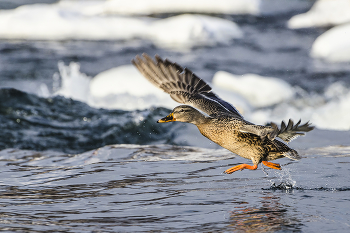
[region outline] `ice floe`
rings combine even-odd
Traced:
[[[288,27],[292,29],[314,27],[321,27],[336,26],[323,34],[316,39],[312,47],[311,53],[310,55],[315,58],[319,58],[329,62],[346,62],[350,61],[350,0],[318,0],[310,10],[306,13],[294,16],[288,21]]]
[[[233,38],[240,38],[244,35],[237,25],[233,22],[228,20],[201,15],[185,14],[153,22],[148,31],[149,33],[149,37],[154,43],[160,47],[184,49],[194,47],[221,44],[229,44]]]
[[[67,40],[74,39],[97,40],[122,40],[131,39],[137,37],[139,32],[141,35],[147,24],[145,20],[123,17],[87,17],[81,14],[81,12],[73,8],[64,8],[54,4],[35,4],[33,5],[25,5],[12,10],[6,10],[0,11],[0,38],[5,39],[19,39],[42,40]]]
[[[294,29],[298,28],[317,27],[321,27],[337,25],[346,23],[350,22],[350,0],[318,0],[314,5],[308,12],[294,16],[290,19],[288,23],[288,27]]]
[[[88,104],[97,107],[120,109],[128,110],[143,109],[149,108],[153,106],[160,106],[170,108],[176,107],[176,104],[170,97],[170,96],[154,86],[142,76],[134,66],[130,65],[125,65],[102,72],[93,78],[90,84],[90,92],[92,97]]]
[[[216,14],[245,14],[258,15],[279,14],[295,10],[305,9],[311,4],[307,1],[297,0],[292,1],[288,0],[218,0],[214,1],[210,0],[179,0],[175,1],[171,0],[136,0],[132,1],[124,0],[109,0],[98,6],[91,7],[84,12],[90,14],[113,14],[136,15],[147,15],[169,13],[193,13]]]
[[[144,17],[138,18],[116,15],[111,16],[95,15],[87,15],[84,7],[81,9],[75,5],[70,7],[65,6],[68,4],[59,3],[57,4],[43,4],[25,5],[12,10],[4,10],[0,11],[0,38],[5,39],[53,40],[69,40],[73,39],[82,40],[120,40],[141,39],[150,40],[160,47],[180,49],[186,49],[195,46],[200,46],[215,45],[221,43],[229,43],[236,38],[241,38],[243,34],[237,25],[232,21],[209,16],[184,14],[163,19],[157,19]]]
[[[214,75],[212,83],[214,85],[224,89],[230,91],[237,93],[243,96],[252,106],[257,107],[264,107],[279,103],[287,100],[293,97],[294,93],[293,88],[286,82],[282,80],[277,78],[267,77],[263,77],[255,74],[235,75],[223,71],[219,71]]]
[[[138,15],[146,15],[166,13],[181,13],[185,12],[192,13],[196,13],[239,14],[258,14],[261,0],[219,0],[215,1],[207,0],[179,0],[175,1],[169,0],[136,0],[132,1],[124,0],[109,0],[106,1],[98,7],[90,7],[89,11],[87,10],[90,14],[115,14]]]
[[[343,25],[337,26],[329,30],[317,38],[312,46],[311,52],[311,56],[315,58],[319,58],[331,62],[350,62],[350,24]]]
[[[299,96],[294,98],[287,102],[283,102],[270,108],[258,109],[247,116],[252,121],[258,123],[262,123],[270,121],[278,122],[282,119],[286,121],[290,118],[296,120],[300,119],[309,121],[319,129],[346,130],[350,130],[350,119],[348,116],[348,112],[350,112],[350,90],[342,82],[337,82],[332,84],[324,90],[324,92],[319,94],[313,93],[308,93],[300,89],[297,91]]]

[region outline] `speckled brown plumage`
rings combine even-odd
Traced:
[[[280,169],[280,165],[269,162],[269,161],[285,157],[296,160],[300,158],[297,152],[275,138],[278,137],[286,142],[290,141],[314,128],[308,122],[300,126],[300,121],[295,125],[290,119],[287,126],[283,121],[280,130],[274,122],[269,126],[256,125],[243,119],[242,115],[230,104],[221,99],[214,93],[209,85],[189,70],[167,60],[162,60],[159,56],[155,55],[155,61],[145,53],[142,57],[136,56],[132,62],[138,69],[150,82],[170,95],[176,101],[186,105],[181,105],[177,107],[166,117],[157,121],[161,123],[165,122],[178,121],[195,124],[204,136],[221,146],[244,158],[252,160],[254,166],[244,164],[236,166],[225,171],[227,173],[231,173],[238,170],[248,169],[255,170],[260,162],[273,169]]]

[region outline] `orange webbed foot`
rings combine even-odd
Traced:
[[[281,168],[280,164],[270,162],[266,161],[262,161],[262,164],[270,168],[274,169],[281,170]]]
[[[246,164],[240,164],[242,165],[238,165],[228,169],[225,171],[223,172],[226,174],[230,174],[236,171],[246,169],[252,170],[256,170],[258,167],[258,165],[253,165],[253,166]]]

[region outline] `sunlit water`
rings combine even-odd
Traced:
[[[350,226],[349,198],[350,194],[350,135],[347,114],[342,114],[348,109],[350,68],[348,63],[328,63],[310,58],[309,53],[313,42],[326,28],[293,30],[286,28],[287,20],[299,11],[284,14],[249,16],[216,15],[236,22],[244,34],[244,38],[213,46],[196,47],[187,51],[179,51],[157,47],[152,41],[139,39],[116,41],[92,41],[86,40],[48,41],[0,40],[0,166],[0,230],[12,232],[135,232],[139,231],[194,232],[349,232]],[[275,161],[283,166],[281,171],[260,167],[255,171],[244,170],[228,175],[222,172],[238,164],[251,162],[221,148],[200,135],[195,126],[181,123],[157,124],[158,119],[167,115],[171,111],[158,105],[140,110],[128,101],[133,98],[141,108],[149,99],[137,98],[128,93],[101,100],[106,108],[93,108],[86,97],[86,78],[92,77],[108,69],[130,64],[130,60],[143,52],[153,55],[157,53],[190,68],[201,78],[211,81],[214,74],[220,70],[240,75],[250,73],[279,78],[290,84],[296,98],[269,106],[249,109],[242,114],[246,117],[253,117],[281,121],[283,117],[302,118],[303,122],[310,120],[307,116],[314,112],[319,116],[329,117],[311,122],[322,126],[292,142],[290,146],[298,151],[303,158],[299,161],[282,159]],[[12,8],[24,1],[2,2],[0,8]],[[53,94],[68,90],[74,95],[72,99]],[[64,88],[63,80],[75,77],[73,81]],[[116,109],[111,106],[117,102],[121,107]],[[121,108],[128,104],[131,109]],[[159,15],[162,19],[170,15]]]

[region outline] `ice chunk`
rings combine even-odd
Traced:
[[[95,14],[144,15],[171,13],[193,13],[216,14],[242,14],[261,15],[280,14],[296,10],[299,11],[309,7],[311,3],[309,1],[299,0],[234,0],[176,0],[178,1],[170,0],[136,0],[132,1],[126,0],[109,0],[98,6],[90,7],[84,11],[92,15]]]
[[[98,9],[94,9],[90,8],[91,12],[110,14],[122,14],[141,15],[145,15],[167,13],[180,13],[187,12],[196,13],[229,14],[258,14],[259,12],[260,0],[218,0],[214,1],[210,0],[179,0],[175,1],[171,0],[136,0],[132,1],[124,0],[108,0]]]
[[[230,43],[233,38],[242,38],[242,33],[238,26],[232,21],[209,16],[189,15],[181,15],[168,18],[155,20],[154,18],[137,18],[118,16],[104,16],[98,15],[92,16],[86,15],[85,10],[81,10],[77,7],[68,7],[63,4],[54,4],[50,5],[40,4],[34,5],[25,5],[13,10],[0,11],[0,38],[7,39],[55,40],[68,40],[72,39],[93,40],[127,40],[139,38],[154,41],[155,45],[162,47],[178,49],[186,49],[196,46],[200,46],[215,45],[219,43]]]
[[[341,24],[345,23],[350,22],[350,0],[318,0],[314,5],[308,12],[294,16],[289,20],[288,25],[289,28],[297,28],[318,27],[322,27]]]
[[[350,130],[350,119],[348,116],[348,112],[350,112],[350,94],[349,89],[343,83],[338,82],[334,83],[324,90],[324,92],[319,94],[315,93],[307,93],[309,92],[300,93],[300,89],[298,95],[286,102],[280,103],[272,107],[261,109],[255,109],[244,116],[249,120],[255,123],[262,124],[272,121],[279,124],[282,118],[286,123],[290,118],[296,121],[301,118],[302,122],[309,121],[315,126],[320,129],[337,130]]]
[[[36,4],[34,5],[25,5],[12,10],[0,11],[0,38],[9,39],[53,40],[65,40],[74,39],[97,40],[108,40],[129,39],[138,37],[139,33],[142,34],[144,28],[147,22],[139,19],[123,17],[87,17],[83,15],[78,11],[74,9],[60,7],[57,5]]]
[[[265,77],[260,76],[255,74],[235,75],[222,71],[218,71],[214,76],[213,81],[213,85],[217,86],[224,89],[232,91],[241,95],[246,98],[251,105],[255,107],[264,107],[279,103],[289,99],[293,97],[294,93],[293,89],[289,84],[282,80],[277,78]]]
[[[315,58],[320,58],[332,62],[346,62],[350,61],[350,24],[343,25],[337,26],[329,30],[317,38],[313,44],[311,52],[311,56]]]
[[[183,49],[190,48],[196,46],[215,45],[219,43],[222,44],[228,44],[233,38],[241,38],[244,34],[234,22],[223,19],[206,16],[185,14],[183,15],[172,17],[165,19],[156,21],[150,26],[149,33],[149,37],[154,43],[160,47],[165,47]]]
[[[92,106],[99,107],[129,110],[144,109],[154,106],[159,106],[171,108],[176,107],[176,102],[173,101],[168,94],[164,93],[162,90],[157,88],[144,78],[134,66],[130,65],[125,65],[102,72],[93,78],[90,85],[90,91],[93,99],[88,103]]]

